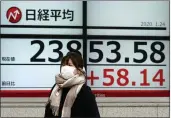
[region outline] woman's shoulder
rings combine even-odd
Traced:
[[[86,107],[88,105],[89,106],[88,104],[92,104],[90,106],[92,105],[96,103],[96,98],[91,89],[88,85],[84,84],[82,87],[82,89],[79,94],[80,94],[78,98],[82,101],[85,101],[83,103]]]
[[[82,93],[84,95],[95,95],[93,94],[91,89],[88,85],[84,84],[81,89],[80,93]]]
[[[85,84],[87,83],[83,84],[82,89],[87,90],[91,90],[91,88],[87,85]]]

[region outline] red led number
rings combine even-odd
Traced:
[[[110,79],[110,82],[106,83],[108,82],[103,82],[104,87],[105,86],[109,86],[113,85],[114,81],[114,77],[113,76],[108,74],[108,72],[114,72],[114,69],[104,69],[103,73],[104,72],[104,74],[103,74],[105,79]]]
[[[165,79],[163,77],[163,71],[164,70],[160,69],[159,70],[153,78],[153,80],[152,78],[153,82],[159,82],[161,87],[162,85],[163,87],[163,82],[165,82]],[[160,76],[159,77],[159,78],[156,77]]]
[[[147,82],[147,69],[143,69],[145,70],[141,71],[141,74],[145,75],[143,77],[143,83],[140,83],[141,86],[150,86],[150,83]]]
[[[117,72],[118,78],[115,80],[117,81],[117,85],[122,86],[127,86],[129,84],[129,80],[128,75],[129,73],[127,69],[121,68],[123,69],[119,69]],[[115,79],[113,75],[114,71],[114,69],[104,69],[103,72],[103,77],[105,80],[103,82],[103,86],[110,86],[114,85],[114,83]],[[159,69],[152,79],[152,82],[159,82],[159,85],[162,86],[164,85],[162,84],[166,81],[165,80],[163,77],[163,69]],[[143,80],[141,84],[140,82],[140,86],[150,86],[150,82],[149,84],[147,76],[148,74],[147,69],[145,69],[139,73],[143,75],[142,76]],[[86,79],[90,80],[90,84],[93,85],[94,85],[94,80],[99,80],[99,76],[95,75],[94,76],[94,71],[91,71],[91,75]],[[133,80],[133,85],[135,85],[135,83]]]
[[[128,74],[128,70],[124,69],[119,69],[121,70],[118,70],[117,74],[119,77],[117,80],[118,85],[122,86],[126,86],[129,82],[129,79],[127,78]],[[124,83],[120,81],[122,80],[126,81]],[[124,72],[124,74],[121,73]]]
[[[120,86],[126,86],[129,82],[129,80],[127,76],[128,76],[128,70],[124,69],[119,69],[121,70],[118,70],[117,74],[119,78],[117,80],[117,84]],[[103,85],[106,86],[110,86],[114,84],[114,77],[113,76],[108,74],[110,72],[114,72],[114,69],[104,69],[103,73],[104,72],[103,74],[104,76],[103,75],[104,79],[109,79],[109,82],[103,82]],[[124,74],[121,73],[124,72]],[[124,82],[121,81],[124,80]]]
[[[163,87],[163,82],[165,82],[165,79],[163,77],[163,71],[164,70],[160,69],[158,71],[152,79],[153,82],[159,82],[161,87],[162,85]],[[145,70],[141,71],[141,74],[143,74],[143,83],[140,83],[141,86],[150,86],[150,83],[147,82],[147,69],[143,69]],[[159,77],[158,78],[158,76],[159,76]]]

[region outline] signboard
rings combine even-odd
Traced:
[[[0,61],[1,65],[1,96],[6,97],[47,97],[51,88],[55,81],[55,75],[59,72],[60,64],[60,60],[68,51],[76,50],[80,52],[85,56],[84,52],[86,52],[87,68],[87,83],[92,89],[96,96],[103,97],[169,97],[169,59],[170,38],[169,29],[169,1],[87,1],[87,26],[83,27],[83,18],[86,12],[83,12],[83,5],[82,1],[76,1],[72,2],[68,1],[1,1],[1,31],[2,35],[1,42],[1,57]],[[83,36],[83,28],[87,28],[87,34],[84,35],[87,39],[82,40]]]
[[[17,25],[59,25],[74,26],[78,26],[82,25],[82,2],[78,1],[73,2],[71,1],[62,1],[64,2],[58,1],[2,1],[1,3],[2,9],[1,17],[1,23],[4,25],[12,25],[10,24]],[[16,23],[18,24],[13,24]]]
[[[87,25],[89,29],[88,32],[87,30],[88,35],[119,35],[124,36],[122,35],[137,36],[169,36],[169,1],[111,1],[89,1],[87,7]]]
[[[87,62],[88,67],[87,71],[88,75],[88,83],[96,93],[99,96],[117,96],[116,91],[120,91],[122,93],[121,96],[125,95],[128,96],[139,96],[140,92],[139,90],[148,92],[140,95],[140,96],[144,96],[151,95],[156,97],[157,93],[149,95],[149,90],[155,90],[159,92],[158,96],[166,94],[169,89],[169,56],[166,55],[169,53],[169,45],[168,41],[158,41],[148,40],[150,41],[142,40],[120,40],[114,39],[116,40],[108,39],[109,40],[104,39],[100,40],[90,39],[88,48],[87,52],[89,56],[88,57],[88,64]],[[133,89],[134,93],[130,94]]]
[[[59,73],[60,65],[60,60],[67,52],[71,51],[76,50],[82,53],[83,51],[83,40],[81,36],[82,34],[82,1],[69,2],[71,1],[8,1],[1,1],[1,31],[2,35],[1,42],[1,60],[0,58],[1,66],[1,96],[4,97],[43,97],[47,97],[51,88],[55,82],[55,75]]]
[[[18,1],[2,1],[1,4],[1,33],[4,34],[54,34],[52,35],[59,34],[82,34],[82,30],[80,30],[80,29],[82,25],[82,2],[80,1],[73,1],[75,2],[69,1]]]
[[[40,87],[44,88],[48,87],[50,88],[54,83],[54,78],[57,73],[59,73],[60,61],[63,56],[67,54],[66,53],[75,49],[82,53],[82,40],[78,39],[77,40],[69,39],[47,39],[38,39],[40,40],[34,39],[1,39],[1,65],[2,63],[1,70],[1,87],[4,88],[11,86],[15,87],[32,88]],[[8,81],[16,83],[14,85],[6,84],[9,82]]]
[[[157,96],[158,97],[169,96],[169,44],[170,40],[169,35],[169,1],[102,1],[89,1],[87,7],[87,19],[88,17],[87,26],[88,29],[87,34],[88,34],[87,63],[88,85],[90,85],[96,96],[105,97],[153,97]]]
[[[43,64],[60,64],[60,61],[63,56],[66,55],[67,52],[77,49],[78,51],[82,52],[82,40],[78,39],[16,39],[2,38],[1,41],[1,64]]]

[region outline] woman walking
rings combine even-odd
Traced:
[[[56,76],[56,83],[52,88],[48,103],[46,107],[45,114],[45,118],[52,117],[57,118],[68,117],[75,118],[77,117],[82,118],[87,117],[96,118],[100,118],[100,116],[95,97],[90,88],[84,83],[86,82],[85,73],[83,69],[84,67],[84,63],[81,55],[75,52],[70,52],[62,59],[61,64],[61,72],[57,75]]]

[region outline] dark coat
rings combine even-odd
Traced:
[[[99,110],[98,109],[94,94],[93,94],[91,90],[88,86],[84,84],[81,89],[77,96],[77,97],[71,109],[71,117],[74,118],[76,117],[81,118],[87,117],[96,118],[100,118]],[[65,99],[66,96],[69,90],[69,88],[63,88],[63,89],[60,105],[59,110],[59,114],[58,118],[62,117],[61,116],[61,113],[62,109]],[[45,109],[45,117],[43,118],[56,118],[56,117],[52,115],[52,112],[50,108],[50,104],[47,104],[46,108]],[[52,93],[52,89],[53,89],[55,85],[54,85],[51,90]]]

